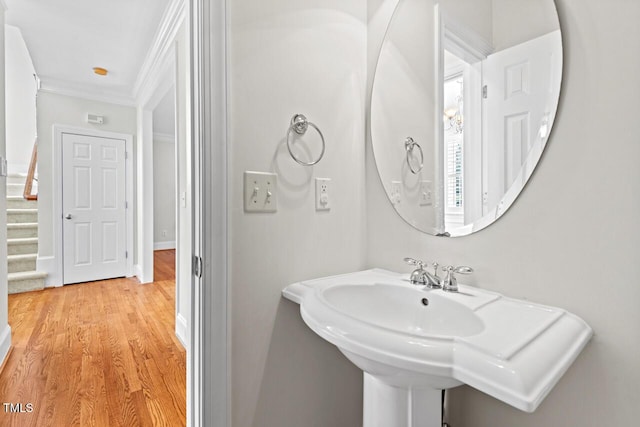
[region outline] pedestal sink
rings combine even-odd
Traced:
[[[458,294],[416,287],[408,282],[407,276],[379,269],[365,271],[295,283],[282,290],[285,297],[299,304],[303,320],[316,333],[339,348],[344,355],[364,372],[364,427],[441,427],[441,390],[467,384],[524,411],[533,412],[575,359],[593,334],[591,328],[578,317],[561,309],[508,298],[496,293],[460,284]]]

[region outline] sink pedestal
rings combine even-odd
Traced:
[[[441,405],[442,391],[430,388],[418,388],[414,387],[402,388],[389,385],[367,372],[363,372],[364,378],[363,413],[363,427],[442,427],[442,409]]]

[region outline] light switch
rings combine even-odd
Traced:
[[[433,203],[433,186],[431,181],[422,180],[424,181],[420,181],[420,196],[419,194],[420,200],[420,206],[431,206]]]
[[[244,171],[244,208],[245,212],[277,212],[277,175],[272,173]]]

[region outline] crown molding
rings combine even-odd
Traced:
[[[172,0],[164,14],[153,42],[146,56],[133,87],[133,97],[139,101],[144,95],[146,91],[152,89],[153,84],[157,81],[161,66],[166,60],[166,55],[170,50],[178,32],[186,16],[187,6],[186,0]]]
[[[136,103],[133,97],[125,94],[117,93],[100,88],[91,88],[86,85],[80,86],[66,82],[44,77],[40,79],[40,88],[39,92],[68,96],[87,100],[107,103],[131,107],[135,107]]]

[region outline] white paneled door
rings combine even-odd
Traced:
[[[126,276],[126,212],[125,139],[119,139],[64,133],[62,137],[62,198],[64,265],[63,278],[64,284],[68,284]]]
[[[528,158],[537,160],[546,142],[555,112],[560,86],[560,82],[556,72],[562,57],[560,35],[559,30],[492,54],[483,63],[483,79],[487,89],[484,114],[486,133],[484,147],[485,151],[484,176],[485,213],[496,206],[514,182],[529,177],[526,169],[534,167],[536,163],[528,164]]]

